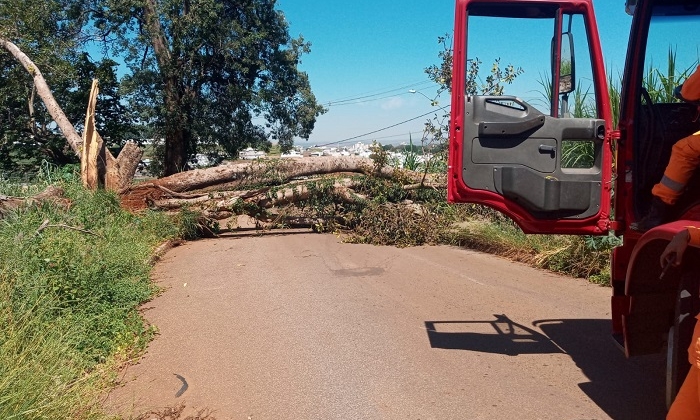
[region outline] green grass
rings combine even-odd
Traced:
[[[460,216],[463,221],[455,224],[449,241],[453,244],[502,256],[540,268],[570,276],[584,278],[594,283],[610,286],[610,251],[620,244],[620,239],[613,236],[596,237],[564,235],[527,235],[512,221],[492,210],[471,205],[471,209],[465,206],[464,214]]]
[[[87,419],[108,417],[100,410],[100,397],[107,386],[117,364],[144,348],[152,333],[138,313],[138,305],[152,297],[156,291],[149,279],[151,254],[159,243],[178,234],[179,228],[165,215],[151,212],[135,215],[122,210],[115,195],[102,191],[94,193],[83,190],[78,181],[68,172],[46,172],[38,184],[24,187],[0,182],[0,195],[31,195],[49,183],[58,184],[64,189],[71,204],[67,207],[47,204],[25,208],[0,220],[0,362],[0,419]],[[53,226],[38,231],[45,219]],[[57,225],[65,225],[93,232],[86,233]]]

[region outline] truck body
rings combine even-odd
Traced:
[[[674,235],[687,226],[700,226],[700,169],[694,176],[667,223],[643,233],[630,230],[630,224],[641,219],[648,211],[652,200],[651,189],[661,178],[675,142],[700,130],[699,107],[673,98],[672,90],[699,65],[700,53],[694,35],[700,27],[700,0],[628,0],[626,7],[632,18],[630,33],[615,34],[618,39],[628,38],[624,71],[616,74],[606,73],[592,0],[457,0],[455,17],[448,178],[448,200],[455,203],[475,203],[487,205],[511,217],[525,233],[595,235],[617,235],[623,243],[613,251],[611,261],[611,334],[628,357],[666,351],[667,357],[667,402],[673,399],[689,368],[686,352],[699,308],[700,249],[689,248],[681,266],[672,268],[661,276],[660,254]],[[492,69],[488,77],[475,73],[483,64]],[[504,87],[504,95],[491,95],[497,81]],[[610,81],[619,88],[609,90]]]

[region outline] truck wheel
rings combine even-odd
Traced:
[[[700,300],[698,296],[698,278],[690,273],[686,272],[682,274],[677,297],[673,324],[669,331],[667,345],[666,390],[666,403],[669,408],[678,392],[690,368],[687,350],[691,341],[695,324],[695,317],[700,306]]]

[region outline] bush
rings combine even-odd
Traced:
[[[436,211],[432,211],[429,207],[406,204],[381,204],[373,203],[366,207],[359,218],[360,222],[347,236],[346,241],[352,243],[367,243],[377,245],[392,245],[400,247],[413,246],[428,244],[436,244],[444,242],[443,236],[449,225],[449,220]]]

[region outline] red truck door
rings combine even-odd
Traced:
[[[448,181],[448,200],[457,203],[477,203],[489,206],[509,216],[527,233],[606,234],[611,226],[610,215],[613,159],[611,114],[603,61],[591,0],[562,1],[546,0],[457,0],[454,38]]]

